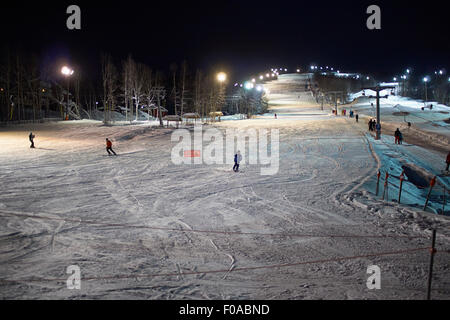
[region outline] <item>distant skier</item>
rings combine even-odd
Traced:
[[[32,132],[31,131],[29,135],[29,139],[31,143],[30,149],[31,148],[35,148],[34,143],[35,134],[34,136]]]
[[[359,116],[360,115],[356,114],[355,117],[357,124],[359,121]]]
[[[234,172],[238,172],[239,170],[239,165],[242,160],[242,156],[240,152],[241,151],[237,151],[237,154],[235,154],[234,159],[234,164],[235,162],[233,169]]]
[[[114,155],[118,155],[113,151],[112,147],[112,143],[107,137],[106,139],[106,150],[110,156],[111,155],[111,151]]]
[[[374,123],[373,119],[370,119],[369,124],[368,122],[369,127],[369,131],[373,131],[374,127]]]
[[[400,137],[401,133],[398,127],[394,134],[395,140],[395,144],[400,144]]]
[[[399,144],[402,145],[403,143],[403,136],[402,132],[399,132]]]
[[[275,119],[277,119],[277,114],[275,112]]]
[[[450,163],[450,150],[447,155],[446,162],[446,171],[449,171]]]

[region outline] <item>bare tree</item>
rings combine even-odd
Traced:
[[[130,120],[133,116],[132,100],[131,85],[131,73],[133,72],[133,68],[134,62],[131,57],[131,55],[129,55],[126,61],[125,60],[122,64],[123,73],[122,71],[123,96],[124,101],[126,116],[126,120],[128,120],[128,113],[130,110]]]
[[[170,70],[172,73],[172,90],[171,95],[173,100],[174,108],[174,114],[176,115],[178,114],[177,110],[178,112],[177,106],[178,108],[178,98],[177,83],[176,79],[177,73],[177,65],[176,63],[172,63],[170,66]]]
[[[181,79],[181,91],[180,106],[181,110],[180,111],[180,115],[183,116],[184,107],[186,103],[186,96],[187,92],[186,87],[186,80],[187,66],[187,62],[185,61],[184,60],[182,64]]]
[[[116,100],[116,91],[118,87],[118,80],[117,71],[110,55],[104,54],[102,57],[102,64],[103,86],[103,94],[104,116],[104,123],[109,123],[111,120],[111,110],[115,110]]]
[[[202,102],[202,75],[201,71],[197,69],[195,76],[194,85],[194,94],[193,98],[194,112],[195,112],[200,115],[201,114]]]
[[[148,117],[150,120],[150,111],[153,105],[156,98],[152,76],[152,70],[148,66],[144,66],[143,71],[143,78],[144,88],[143,90],[144,94],[144,98],[146,102],[147,106]]]
[[[166,92],[161,84],[162,82],[162,77],[160,72],[156,72],[155,80],[155,84],[154,91],[156,96],[157,102],[158,112],[158,116],[160,123],[161,128],[163,126],[163,122],[161,108],[161,101],[166,98],[165,97]]]
[[[131,58],[130,67],[130,89],[133,101],[134,101],[136,117],[135,120],[138,121],[139,111],[139,106],[141,102],[144,97],[144,92],[143,88],[144,84],[144,80],[143,73],[144,65],[134,62]]]

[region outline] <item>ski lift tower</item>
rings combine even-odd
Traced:
[[[381,86],[379,85],[375,87],[362,88],[362,90],[372,90],[376,92],[376,96],[369,96],[370,99],[376,98],[376,99],[377,122],[376,139],[376,140],[380,140],[381,138],[381,129],[380,108],[380,93],[381,91],[391,89],[391,90],[397,88],[393,86]],[[387,95],[383,97],[386,98],[390,95]]]
[[[339,94],[340,96],[340,103],[343,104],[344,102],[344,92],[342,91],[329,91],[331,92],[326,92],[326,94],[334,95],[334,100],[335,106],[334,104],[335,111],[335,115],[338,116],[338,108],[337,98]]]

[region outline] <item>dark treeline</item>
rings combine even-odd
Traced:
[[[179,115],[192,114],[196,117],[207,119],[212,113],[221,111],[225,114],[236,113],[245,114],[249,117],[253,114],[266,112],[268,103],[263,97],[264,93],[246,90],[240,87],[233,87],[226,83],[219,83],[216,72],[205,71],[191,67],[187,61],[169,64],[168,70],[158,70],[137,61],[130,55],[124,61],[118,62],[109,54],[103,53],[99,59],[100,79],[94,79],[89,74],[76,64],[72,63],[68,65],[75,72],[66,76],[61,73],[62,66],[66,65],[63,61],[56,61],[46,65],[38,55],[5,49],[0,56],[0,122],[10,121],[39,120],[48,118],[59,119],[97,119],[108,123],[115,120],[118,113],[126,120],[159,119],[160,123],[166,114]]]

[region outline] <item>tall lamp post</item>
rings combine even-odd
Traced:
[[[63,66],[61,70],[61,73],[66,77],[67,81],[67,103],[66,108],[65,115],[64,119],[66,119],[68,113],[69,103],[69,92],[70,80],[70,76],[72,76],[74,72],[75,71],[67,66]]]
[[[223,97],[225,96],[224,91],[224,83],[226,82],[227,78],[227,77],[226,73],[222,72],[219,72],[217,75],[217,81],[218,81],[220,85],[219,94],[219,99],[222,100],[222,95]],[[214,118],[215,120],[215,116],[214,114]],[[220,122],[220,118],[219,116],[219,120]],[[222,101],[219,102],[222,103]],[[216,110],[213,111],[216,112]]]

